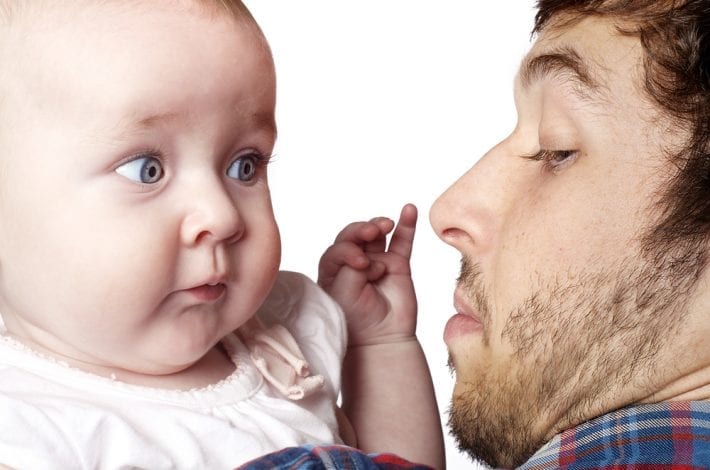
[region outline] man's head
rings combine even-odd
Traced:
[[[710,361],[705,343],[710,323],[701,306],[709,301],[705,296],[706,235],[710,221],[710,36],[710,1],[540,1],[536,25],[537,40],[522,64],[515,88],[518,123],[512,134],[489,152],[436,202],[430,217],[439,236],[462,252],[463,264],[455,301],[458,314],[448,322],[445,335],[457,379],[449,422],[462,448],[496,466],[520,465],[549,438],[564,429],[619,407],[640,401],[657,401],[687,394],[703,380],[695,372]]]

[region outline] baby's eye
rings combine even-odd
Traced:
[[[145,184],[153,184],[162,179],[164,172],[161,162],[158,158],[151,156],[143,156],[132,160],[119,166],[115,171],[119,174],[133,181]]]
[[[262,159],[259,155],[253,154],[248,154],[235,159],[231,164],[227,170],[227,176],[234,179],[244,182],[250,182],[255,176],[259,165]]]

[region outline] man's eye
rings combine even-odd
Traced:
[[[145,184],[153,184],[159,181],[164,175],[164,171],[160,160],[152,156],[144,156],[132,160],[118,167],[115,171],[119,174],[133,181]]]
[[[244,182],[251,182],[255,176],[262,158],[254,154],[249,154],[238,158],[233,161],[227,170],[227,176],[234,179]]]
[[[545,167],[554,170],[559,169],[564,166],[571,164],[575,160],[578,155],[578,150],[566,150],[552,151],[543,149],[533,155],[526,155],[525,158],[535,161],[539,161],[543,162]]]

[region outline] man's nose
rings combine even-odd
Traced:
[[[463,254],[470,256],[480,255],[491,248],[496,236],[503,212],[504,193],[508,188],[502,187],[505,179],[502,173],[503,169],[495,160],[500,157],[494,149],[482,157],[478,162],[447,189],[435,202],[430,211],[430,223],[439,237],[445,242],[453,246]]]

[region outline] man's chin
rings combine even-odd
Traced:
[[[451,433],[455,438],[460,450],[469,454],[473,459],[482,461],[493,467],[514,468],[525,462],[544,442],[544,438],[534,438],[529,431],[535,428],[535,406],[515,387],[511,387],[511,383],[501,383],[488,374],[482,374],[479,381],[475,383],[457,380],[453,394],[448,423]]]
[[[458,337],[447,344],[448,356],[448,365],[451,370],[456,373],[457,381],[479,381],[480,374],[490,369],[491,351],[484,345],[480,334],[472,334],[470,335],[463,335]]]

